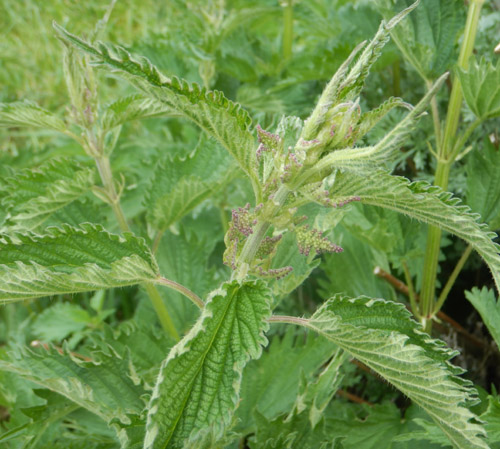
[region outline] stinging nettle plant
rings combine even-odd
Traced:
[[[105,343],[99,359],[81,359],[64,347],[60,354],[54,347],[37,353],[24,349],[21,356],[0,359],[0,369],[12,372],[66,397],[69,401],[99,416],[115,429],[121,446],[150,448],[223,447],[239,437],[232,433],[244,366],[252,359],[260,358],[271,323],[288,323],[306,328],[331,342],[330,358],[317,384],[305,389],[285,422],[292,423],[308,408],[307,425],[314,430],[328,401],[319,406],[317,401],[326,394],[329,400],[338,388],[342,362],[352,355],[426,411],[456,448],[487,448],[486,432],[469,408],[477,399],[471,384],[458,376],[463,371],[449,363],[455,353],[425,333],[402,304],[362,296],[355,299],[336,293],[309,318],[272,314],[277,302],[300,284],[315,265],[314,256],[325,252],[342,253],[342,248],[324,236],[304,210],[328,209],[342,215],[351,201],[386,208],[455,234],[473,247],[488,265],[500,290],[500,249],[491,239],[497,236],[477,222],[478,217],[440,188],[390,175],[387,166],[448,75],[442,75],[414,108],[399,98],[390,98],[374,110],[363,112],[359,100],[368,73],[388,40],[390,31],[416,7],[418,2],[382,24],[371,42],[359,44],[327,85],[307,121],[285,116],[274,132],[255,126],[256,142],[249,115],[224,95],[161,73],[146,59],[132,55],[122,47],[86,41],[54,25],[65,46],[65,73],[72,105],[69,118],[65,121],[31,103],[2,104],[0,111],[0,123],[5,126],[38,126],[66,134],[78,142],[97,166],[61,159],[7,180],[2,201],[6,211],[0,244],[0,301],[7,302],[140,284],[144,287],[167,334],[163,361],[146,376],[119,356],[118,342]],[[187,288],[162,276],[157,260],[164,231],[230,180],[225,173],[237,171],[231,162],[208,144],[185,160],[170,160],[160,169],[147,196],[147,221],[152,236],[151,245],[133,232],[119,202],[125,181],[114,180],[109,159],[125,121],[167,114],[191,120],[231,155],[252,186],[255,202],[235,209],[225,237],[224,264],[231,268],[231,276],[203,300]],[[55,215],[90,192],[112,207],[122,235],[110,232],[100,223],[66,223],[48,227]],[[123,77],[142,93],[118,101],[100,113],[93,70],[97,66]],[[162,285],[182,293],[201,310],[196,322],[182,339],[157,290]],[[365,146],[362,138],[391,110],[398,107],[409,109],[405,117],[375,145]],[[279,249],[293,240],[311,268],[306,274],[295,276],[293,263],[279,265]],[[291,430],[282,422],[285,435],[269,437],[267,447],[292,447]],[[112,395],[104,383],[117,385]],[[184,178],[172,167],[187,171]],[[169,338],[177,342],[168,352]],[[57,366],[57,379],[49,368]],[[103,186],[95,186],[98,175]]]

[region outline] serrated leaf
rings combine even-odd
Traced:
[[[485,428],[488,434],[488,441],[492,446],[496,448],[500,441],[500,401],[498,395],[494,396],[492,395],[488,397],[488,405],[487,410],[479,417],[485,421]],[[493,443],[496,443],[497,445],[493,446]]]
[[[4,227],[9,231],[33,230],[46,221],[52,214],[76,200],[91,189],[94,183],[95,171],[91,168],[82,166],[68,159],[64,158],[50,161],[37,168],[22,170],[13,177],[5,179],[3,189],[5,195],[2,200],[2,205],[6,207],[8,214]]]
[[[495,294],[493,290],[486,287],[483,287],[480,291],[476,286],[470,291],[465,291],[465,295],[468,300],[475,308],[479,313],[494,340],[500,349],[500,302],[495,298]]]
[[[98,352],[92,353],[92,360],[85,361],[72,355],[66,349],[61,353],[52,347],[42,348],[32,350],[26,347],[18,346],[10,350],[8,358],[0,359],[0,370],[12,372],[41,386],[64,396],[74,403],[99,416],[107,422],[113,419],[117,419],[125,423],[129,422],[128,414],[140,413],[144,406],[141,396],[145,394],[144,389],[133,382],[128,361],[117,356]]]
[[[46,128],[61,132],[65,132],[67,128],[63,120],[62,120],[48,111],[31,102],[16,102],[12,103],[0,103],[0,126],[9,127],[27,126],[32,127]]]
[[[362,203],[390,209],[426,223],[440,228],[463,239],[473,247],[485,261],[490,269],[498,289],[500,292],[500,258],[499,253],[500,247],[491,240],[496,238],[496,234],[489,231],[486,226],[478,223],[478,215],[472,213],[468,207],[460,204],[460,199],[452,197],[452,193],[444,192],[438,187],[432,186],[424,182],[416,182],[412,183],[405,178],[393,176],[383,171],[377,171],[364,177],[352,172],[336,172],[334,185],[330,191],[334,202],[339,202],[357,196]]]
[[[227,99],[221,91],[210,91],[197,85],[175,77],[168,78],[164,75],[144,57],[134,57],[122,47],[99,43],[93,46],[68,32],[58,25],[54,24],[55,29],[64,40],[90,55],[96,65],[106,66],[118,72],[133,83],[139,89],[165,105],[178,114],[192,121],[223,146],[236,160],[240,166],[248,175],[257,189],[257,177],[255,171],[255,141],[249,130],[251,122],[250,116],[238,105]]]
[[[456,51],[456,44],[465,24],[465,10],[463,4],[460,0],[421,0],[420,4],[407,20],[398,27],[391,30],[391,35],[407,61],[413,66],[424,80],[433,80],[447,70],[453,62]],[[394,13],[411,4],[413,0],[379,0],[378,5],[385,18],[391,17]]]
[[[464,97],[467,104],[472,111],[479,119],[484,120],[491,118],[500,116],[500,61],[494,66],[491,61],[487,61],[483,58],[478,62],[474,57],[470,62],[467,70],[457,68],[457,76],[460,81]]]
[[[146,203],[148,211],[148,220],[155,228],[163,230],[179,220],[212,194],[230,181],[235,175],[235,167],[231,168],[231,161],[226,152],[216,143],[205,138],[202,138],[193,152],[185,158],[180,156],[170,157],[157,166],[147,193]]]
[[[48,228],[46,235],[20,234],[13,237],[4,236],[0,241],[0,301],[9,302],[25,299],[60,294],[67,294],[116,287],[121,287],[154,280],[159,277],[157,264],[143,240],[128,233],[121,237],[107,232],[99,225],[82,224],[80,228],[74,228],[66,224],[60,228]]]
[[[172,112],[171,108],[154,99],[135,94],[120,99],[112,103],[105,110],[102,119],[102,126],[104,130],[109,130],[124,123],[129,121],[161,116]]]
[[[226,283],[210,297],[201,316],[193,328],[171,351],[162,366],[149,407],[146,437],[143,448],[182,448],[190,437],[194,438],[209,426],[220,437],[231,420],[231,416],[237,404],[242,369],[250,358],[257,358],[267,341],[263,334],[268,326],[264,320],[270,315],[270,292],[262,282],[240,284],[236,282]]]
[[[482,438],[484,431],[481,426],[470,422],[475,416],[464,406],[474,400],[474,391],[470,388],[470,384],[455,375],[461,371],[449,364],[448,359],[455,355],[452,351],[445,349],[444,343],[433,340],[426,334],[421,331],[419,326],[410,316],[404,305],[365,297],[352,298],[337,296],[327,301],[307,322],[306,326],[321,334],[365,364],[419,405],[433,418],[450,440],[457,448],[484,449],[488,447]]]
[[[479,151],[473,151],[468,157],[466,168],[467,174],[466,201],[472,210],[480,214],[483,221],[489,224],[492,229],[497,229],[500,225],[500,178],[497,173],[500,173],[500,153],[487,138],[483,149]]]

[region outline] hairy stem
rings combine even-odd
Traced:
[[[195,305],[201,309],[205,306],[204,301],[193,292],[186,287],[171,280],[162,277],[158,279],[157,283],[161,285],[165,286],[176,291],[180,293],[192,301]]]
[[[458,150],[453,146],[458,126],[462,102],[462,89],[459,79],[455,78],[449,102],[443,138],[437,148],[438,156],[435,178],[435,184],[446,190],[448,185],[450,169],[453,162],[452,156],[458,154]],[[428,232],[424,263],[420,309],[420,314],[425,322],[425,331],[430,332],[432,324],[430,318],[435,312],[435,292],[441,236],[441,229],[430,226]],[[473,50],[481,8],[484,0],[470,0],[467,21],[463,40],[458,61],[458,67],[466,69]]]
[[[158,291],[154,285],[150,283],[145,283],[144,286],[149,297],[160,322],[164,330],[170,335],[177,341],[179,341],[180,337],[167,309]]]

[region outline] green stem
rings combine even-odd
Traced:
[[[307,319],[298,317],[291,316],[273,315],[267,319],[268,322],[273,323],[281,323],[294,324],[308,327],[307,326],[309,322]]]
[[[193,292],[187,288],[180,284],[176,283],[177,282],[161,277],[163,278],[159,278],[157,282],[161,285],[163,285],[180,293],[192,301],[195,305],[201,309],[203,309],[205,305],[201,298],[200,298]]]
[[[285,61],[290,59],[292,55],[293,33],[293,0],[288,0],[284,8],[283,19],[284,23],[283,36],[283,57]]]
[[[457,263],[454,269],[444,287],[442,291],[434,308],[433,315],[435,315],[440,310],[448,296],[448,295],[456,280],[458,276],[463,268],[473,249],[471,245],[468,245],[466,249]]]
[[[452,156],[459,153],[453,143],[457,132],[462,102],[462,90],[459,79],[455,78],[450,97],[443,137],[437,148],[438,158],[435,179],[435,184],[446,190],[447,189],[451,165],[454,160]],[[435,307],[435,285],[437,276],[438,260],[440,249],[441,229],[429,226],[425,255],[420,308],[422,319],[426,321],[425,326],[426,331],[430,332],[432,325],[431,316],[436,312]],[[458,61],[458,67],[466,69],[473,50],[481,8],[485,0],[470,0],[465,32]]]
[[[402,264],[405,276],[406,284],[408,288],[408,296],[410,300],[410,303],[412,311],[417,318],[420,318],[418,308],[415,291],[410,272],[408,266],[405,261],[402,261]]]
[[[401,75],[400,64],[399,60],[393,63],[393,94],[396,98],[401,96],[401,90],[400,81]]]
[[[180,337],[167,309],[158,291],[154,285],[150,283],[145,283],[144,286],[149,297],[160,322],[164,330],[170,335],[177,341],[179,341]]]
[[[165,231],[165,230],[161,229],[163,230],[158,230],[156,234],[155,235],[152,246],[152,250],[153,254],[156,254],[157,251],[161,241],[163,235]]]
[[[131,232],[120,204],[120,199],[115,188],[109,159],[106,155],[95,159],[101,179],[111,201],[111,205],[122,232]],[[160,322],[164,330],[176,340],[179,341],[179,335],[175,327],[167,309],[156,287],[153,284],[147,283],[144,285],[150,299]]]
[[[482,119],[478,118],[472,122],[461,136],[457,141],[453,148],[450,159],[455,161],[459,154],[461,150],[465,145],[470,136],[477,127],[482,123]]]
[[[241,280],[246,277],[250,263],[252,262],[265,235],[271,224],[269,221],[265,221],[257,223],[255,230],[246,241],[237,262],[238,270],[233,273],[233,278]],[[269,215],[270,217],[274,217],[279,210],[283,205],[290,191],[290,190],[282,184],[273,198],[274,206]]]
[[[435,94],[432,98],[430,103],[435,135],[436,147],[439,148],[441,141],[441,124],[439,114],[439,110],[436,96]],[[431,89],[433,84],[430,80],[426,80],[427,91]]]

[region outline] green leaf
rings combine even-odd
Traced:
[[[451,193],[442,191],[439,187],[431,186],[424,182],[417,182],[411,183],[405,178],[393,176],[383,171],[376,171],[369,175],[363,176],[350,172],[336,172],[334,185],[330,191],[332,200],[337,203],[356,197],[363,203],[371,205],[390,209],[426,223],[440,228],[463,239],[473,247],[489,266],[498,289],[500,292],[500,265],[499,246],[491,240],[497,236],[488,230],[486,226],[477,223],[478,215],[472,213],[468,207],[460,204],[460,199],[452,197]]]
[[[493,290],[486,287],[483,287],[480,291],[476,286],[470,291],[465,291],[465,295],[468,300],[480,314],[483,321],[497,345],[500,349],[500,302],[495,298],[495,294]]]
[[[167,228],[191,211],[199,204],[232,179],[237,171],[231,168],[231,161],[227,154],[218,144],[203,137],[193,152],[185,158],[178,156],[170,157],[165,161],[157,165],[147,194],[146,201],[148,221],[157,229],[163,230]]]
[[[45,342],[55,341],[59,341],[65,338],[74,332],[80,331],[84,329],[92,323],[92,319],[90,315],[86,310],[75,304],[67,303],[57,303],[37,315],[32,325],[33,332],[35,336]]]
[[[62,120],[48,111],[31,102],[15,102],[13,103],[0,103],[0,126],[9,127],[17,127],[21,126],[45,128],[51,129],[60,132],[65,132],[67,128],[63,120]]]
[[[213,429],[218,436],[222,436],[224,430],[230,422],[232,413],[237,404],[242,369],[249,359],[259,357],[263,346],[267,341],[263,334],[268,326],[265,320],[270,314],[270,292],[262,282],[239,284],[237,281],[223,285],[221,289],[213,293],[198,321],[188,334],[172,349],[162,366],[149,407],[146,437],[143,448],[182,448],[190,437],[194,439],[208,427]]]
[[[489,139],[485,139],[485,145],[483,149],[479,151],[473,151],[468,157],[466,168],[467,170],[467,180],[466,195],[467,203],[472,210],[480,214],[483,221],[489,224],[492,229],[496,229],[500,228],[500,178],[497,173],[500,173],[500,152],[490,143]]]
[[[252,181],[256,191],[257,181],[255,170],[256,159],[255,152],[255,141],[249,130],[251,120],[247,112],[238,105],[227,99],[221,91],[210,91],[197,85],[175,77],[169,78],[165,76],[145,58],[133,56],[122,47],[99,43],[93,46],[68,32],[58,25],[54,24],[55,29],[64,40],[90,55],[96,65],[107,66],[116,71],[129,80],[139,89],[166,106],[176,113],[192,121],[223,146],[236,160],[240,166],[248,175]]]
[[[157,264],[143,240],[127,233],[122,237],[111,234],[98,225],[82,224],[80,229],[65,225],[60,228],[49,228],[45,235],[17,235],[13,237],[4,236],[0,241],[0,300],[7,302],[52,295],[74,293],[116,287],[121,287],[154,280],[159,277]]]
[[[457,68],[457,76],[460,81],[465,101],[476,117],[482,120],[500,116],[500,61],[494,66],[491,61],[486,61],[483,57],[479,62],[473,57],[470,62],[467,70]]]
[[[135,94],[120,99],[114,102],[107,107],[102,118],[102,126],[104,130],[109,130],[124,123],[129,121],[161,116],[166,114],[171,115],[172,110],[157,100],[140,95]]]
[[[42,224],[54,213],[77,199],[90,190],[94,183],[95,172],[92,168],[84,167],[65,158],[50,161],[37,168],[22,170],[11,178],[7,178],[2,189],[6,194],[2,201],[2,205],[6,207],[8,214],[5,225],[9,231],[33,230]]]
[[[488,405],[487,410],[479,417],[485,421],[485,428],[488,434],[488,441],[494,448],[498,448],[498,443],[500,443],[500,401],[498,395],[492,395],[488,397]],[[493,443],[497,443],[494,446]]]
[[[251,361],[244,369],[241,390],[241,402],[236,414],[239,423],[237,429],[243,433],[247,434],[255,431],[255,423],[253,417],[254,410],[258,410],[266,419],[274,419],[279,415],[289,411],[296,399],[299,388],[299,383],[301,376],[310,380],[316,371],[328,361],[332,354],[331,344],[320,337],[310,334],[305,337],[301,334],[297,335],[293,328],[289,328],[283,337],[276,335],[271,341],[267,349],[258,360]]]
[[[391,36],[403,54],[405,59],[410,63],[424,80],[433,80],[449,69],[455,59],[456,45],[465,24],[464,6],[462,0],[421,0],[419,7],[410,15],[408,20],[404,22],[398,27],[391,30]],[[378,6],[385,18],[389,18],[397,11],[412,3],[412,0],[378,0]]]
[[[73,355],[65,348],[62,353],[51,347],[34,349],[18,346],[9,351],[9,356],[0,360],[0,370],[12,372],[41,386],[64,396],[74,403],[99,416],[107,422],[117,419],[125,423],[131,421],[127,415],[140,413],[145,405],[141,397],[145,394],[144,388],[133,381],[133,374],[130,370],[129,361],[114,354],[108,354],[98,351],[91,353],[91,360],[83,360]]]
[[[465,406],[474,400],[474,393],[469,383],[456,376],[461,370],[449,364],[448,359],[455,355],[452,351],[445,349],[444,343],[432,339],[421,331],[418,323],[412,320],[404,305],[365,297],[352,298],[337,296],[327,301],[309,320],[304,320],[304,325],[322,335],[346,351],[365,364],[419,405],[432,417],[456,447],[474,449],[488,447],[482,438],[484,431],[481,426],[470,421],[475,417]]]

